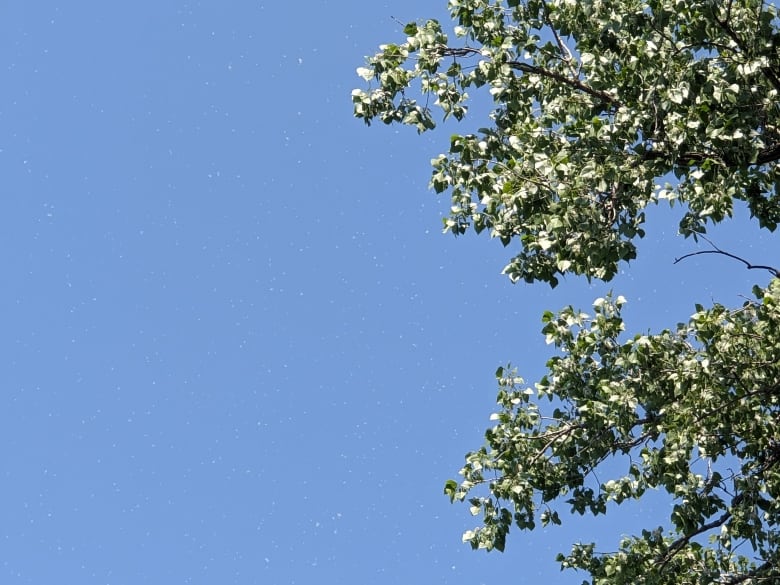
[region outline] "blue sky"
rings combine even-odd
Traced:
[[[461,532],[476,525],[465,506],[452,506],[442,494],[443,481],[456,475],[466,451],[479,447],[495,400],[494,369],[511,360],[530,382],[540,375],[549,350],[539,332],[541,311],[572,303],[584,307],[611,288],[629,298],[627,316],[638,331],[667,327],[688,317],[695,301],[735,303],[766,276],[706,255],[673,266],[673,257],[699,248],[674,236],[675,220],[667,211],[653,211],[639,259],[608,287],[569,279],[556,289],[511,284],[499,273],[510,252],[485,237],[452,238],[439,232],[449,201],[426,190],[430,159],[447,148],[449,130],[420,137],[410,128],[366,127],[351,115],[350,90],[362,83],[354,71],[378,44],[402,38],[398,20],[446,16],[444,0],[291,4],[250,2],[42,2],[7,2],[0,10],[0,168],[4,182],[0,259],[2,274],[2,353],[0,579],[3,583],[159,584],[264,583],[579,583],[578,575],[559,572],[552,559],[576,540],[597,539],[612,550],[619,535],[642,525],[663,523],[668,512],[663,501],[647,501],[600,520],[565,518],[562,529],[512,535],[505,555],[476,553],[461,543]],[[776,256],[776,240],[756,238],[743,221],[716,233],[716,243],[759,263]],[[463,132],[484,125],[482,120],[466,119]]]

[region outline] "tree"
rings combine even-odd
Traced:
[[[451,192],[452,206],[444,230],[459,235],[473,228],[520,250],[503,269],[512,281],[557,283],[567,273],[608,281],[636,255],[647,206],[655,204],[681,205],[680,234],[704,238],[708,226],[731,218],[735,204],[746,206],[759,229],[775,230],[780,219],[780,27],[775,6],[754,0],[448,0],[456,37],[452,44],[437,20],[406,24],[404,43],[384,45],[357,73],[371,84],[351,93],[356,117],[408,124],[422,132],[436,128],[434,110],[460,121],[466,116],[470,90],[488,92],[494,101],[488,127],[451,138],[449,152],[433,160],[432,189]],[[667,529],[651,527],[619,543],[617,552],[597,552],[593,544],[575,544],[568,554],[557,557],[562,567],[588,571],[593,583],[768,583],[780,579],[780,280],[777,268],[750,265],[771,275],[768,285],[753,287],[753,298],[737,308],[698,306],[688,322],[654,334],[625,335],[620,295],[597,299],[590,316],[570,307],[543,315],[545,337],[561,351],[546,364],[547,374],[530,387],[510,367],[497,369],[499,408],[482,448],[467,454],[460,481],[448,480],[444,491],[454,501],[467,501],[482,524],[463,536],[475,548],[504,550],[509,529],[561,523],[561,510],[594,515],[655,488],[668,492],[674,502]],[[600,472],[605,465],[625,471],[605,480]]]

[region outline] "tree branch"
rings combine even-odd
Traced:
[[[509,61],[507,64],[518,70],[525,72],[523,73],[537,74],[555,80],[592,96],[602,101],[613,105],[619,107],[623,105],[616,97],[607,92],[593,88],[578,80],[570,78],[556,72],[536,66],[516,61]]]
[[[772,147],[761,151],[758,156],[755,164],[759,164],[759,165],[780,160],[780,145],[776,145]],[[778,91],[780,91],[780,80],[778,80]]]
[[[770,570],[776,565],[771,561],[766,561],[761,565],[741,575],[738,575],[724,582],[727,585],[737,585],[751,579],[758,577],[763,573]]]
[[[713,17],[715,21],[721,28],[732,40],[744,54],[747,51],[743,41],[739,37],[730,25],[732,4],[733,6],[733,0],[730,0],[728,4],[726,16],[724,19],[720,19],[715,13],[713,8]]]
[[[720,249],[710,240],[702,235],[698,235],[703,239],[709,243],[714,249],[712,250],[703,250],[686,254],[674,260],[674,264],[676,264],[687,258],[694,256],[705,254],[720,254],[739,261],[746,265],[746,269],[755,269],[766,270],[775,277],[780,277],[780,269],[766,265],[755,265],[738,256]]]
[[[556,41],[563,58],[572,74],[572,75],[577,76],[577,72],[574,67],[573,62],[573,54],[562,40],[551,20],[550,15],[550,10],[545,0],[542,0],[542,4],[544,11],[545,20],[553,35]]]
[[[535,74],[552,79],[596,98],[601,101],[619,107],[623,104],[614,96],[607,92],[593,88],[579,80],[571,78],[551,70],[518,61],[508,61],[505,63],[514,69],[530,74]],[[441,56],[448,57],[463,57],[473,55],[479,55],[482,53],[478,49],[471,47],[456,48],[444,46],[440,46],[435,49]]]
[[[703,525],[696,530],[674,541],[669,547],[661,562],[659,573],[666,565],[674,556],[678,552],[695,537],[707,531],[720,526],[724,524],[732,515],[730,511],[726,511],[718,518],[709,523]]]
[[[714,152],[697,152],[693,151],[677,155],[677,161],[685,164],[698,163],[702,163],[706,160],[714,160],[728,168],[733,168],[739,165],[730,159],[727,159]],[[780,160],[780,144],[774,144],[774,145],[759,152],[754,163],[748,163],[751,165],[761,165]],[[672,156],[668,151],[662,151],[650,150],[642,154],[642,159],[647,160],[655,160]]]

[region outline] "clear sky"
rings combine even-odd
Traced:
[[[673,266],[675,256],[701,248],[675,237],[675,220],[668,212],[653,212],[639,260],[609,286],[568,279],[558,287],[511,285],[499,272],[511,253],[486,237],[442,236],[440,219],[450,203],[427,190],[430,159],[447,148],[450,129],[419,137],[412,128],[368,127],[351,117],[350,90],[363,83],[354,71],[378,44],[403,39],[398,21],[446,16],[446,1],[264,3],[255,1],[12,1],[0,6],[0,173],[2,180],[0,423],[0,582],[11,584],[383,584],[580,583],[581,575],[559,572],[553,557],[576,540],[597,540],[612,551],[621,533],[665,522],[668,504],[652,499],[599,520],[563,518],[564,527],[531,533],[512,532],[506,554],[472,552],[460,535],[476,524],[465,505],[452,506],[442,493],[445,480],[456,477],[466,451],[479,447],[495,401],[494,369],[511,360],[529,382],[540,376],[550,350],[539,333],[541,312],[571,303],[584,307],[611,288],[629,298],[626,316],[638,332],[670,326],[689,317],[695,301],[733,304],[766,278],[727,260],[703,255]],[[759,263],[777,262],[777,240],[754,237],[743,222],[714,234],[719,245]],[[466,118],[463,133],[485,125],[482,119]]]

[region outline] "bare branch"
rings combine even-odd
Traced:
[[[706,254],[720,254],[744,263],[747,269],[753,269],[766,270],[775,277],[780,277],[780,269],[766,265],[755,265],[736,255],[720,249],[710,240],[702,235],[698,235],[703,239],[709,243],[714,249],[712,250],[703,250],[686,254],[674,260],[674,264],[676,264],[687,258],[694,256]]]
[[[545,0],[542,0],[545,16],[545,21],[550,28],[565,62],[566,62],[573,76],[577,77],[577,72],[574,67],[573,61],[574,61],[572,53],[562,40],[556,29],[553,25],[550,16],[550,10]]]

